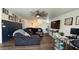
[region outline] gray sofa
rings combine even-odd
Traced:
[[[16,33],[14,37],[16,47],[17,46],[21,46],[24,45],[22,46],[27,45],[39,45],[41,40],[39,36],[37,35],[32,35],[31,37],[25,36],[19,33]]]

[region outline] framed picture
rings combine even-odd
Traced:
[[[8,17],[9,20],[12,20],[12,16],[10,14]]]
[[[15,21],[15,16],[16,15],[12,14],[12,20]]]
[[[79,25],[79,16],[77,16],[76,19],[76,25]]]
[[[70,18],[65,18],[64,26],[65,25],[72,25],[73,21],[73,17],[68,17]]]
[[[17,18],[16,14],[14,18],[15,20],[16,23],[17,21],[16,16]]]
[[[8,17],[9,20],[14,21],[13,17],[14,16],[10,15]]]
[[[7,9],[3,8],[2,7],[2,11],[3,13],[8,15],[9,13],[9,11]]]
[[[21,22],[21,18],[20,17],[19,22]]]
[[[20,22],[18,20],[18,16],[16,16],[16,22]]]

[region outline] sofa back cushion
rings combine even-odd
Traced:
[[[29,33],[33,32],[31,33],[36,34],[36,32],[42,32],[44,31],[40,28],[26,28],[23,30]]]

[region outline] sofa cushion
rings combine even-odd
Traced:
[[[31,35],[31,34],[34,35],[39,35],[41,38],[43,35],[43,30],[40,28],[24,28],[26,29],[22,29],[27,32]],[[30,31],[29,32],[29,30],[30,30]]]

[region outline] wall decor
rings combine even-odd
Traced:
[[[10,16],[9,14],[8,19],[15,22],[18,22],[18,16],[17,16],[13,14],[11,15]]]
[[[14,19],[11,20],[15,21],[15,16],[16,15],[12,14],[12,18]]]
[[[8,17],[9,20],[12,20],[12,16],[10,14]]]
[[[70,18],[65,18],[64,26],[65,25],[72,25],[73,21],[73,17],[68,17]]]
[[[13,19],[11,19],[15,22],[17,22],[18,16],[17,16],[14,14],[12,14]]]
[[[21,22],[21,18],[20,17],[19,22]]]
[[[76,16],[76,25],[79,25],[79,16]]]
[[[9,14],[8,19],[9,21],[11,19]]]
[[[18,22],[18,16],[16,16],[16,22]]]
[[[15,14],[14,20],[15,18],[15,22],[17,22],[17,17],[16,19],[17,16]]]
[[[2,7],[2,11],[3,13],[8,15],[9,13],[9,11],[7,9],[3,8]]]

